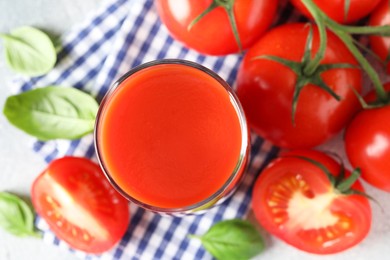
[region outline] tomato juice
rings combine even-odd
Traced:
[[[95,131],[95,142],[99,160],[103,169],[113,185],[128,199],[150,210],[162,212],[187,212],[206,208],[230,193],[237,184],[243,173],[248,155],[248,132],[245,118],[241,107],[230,87],[221,78],[211,71],[195,63],[181,60],[162,60],[147,63],[135,68],[122,77],[111,89],[103,100],[99,110]]]

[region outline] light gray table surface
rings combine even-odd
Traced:
[[[21,25],[31,25],[60,34],[64,33],[70,29],[72,25],[83,20],[89,11],[95,9],[102,0],[0,0],[0,32],[6,32]],[[376,190],[366,185],[365,186],[370,194],[380,201],[383,211],[376,205],[372,203],[373,213],[373,219],[372,228],[368,236],[360,245],[343,253],[331,256],[315,256],[298,251],[270,236],[266,235],[268,249],[257,259],[297,259],[307,260],[311,259],[330,260],[345,259],[364,260],[368,259],[373,260],[390,259],[390,194]],[[46,166],[42,158],[32,152],[31,147],[32,139],[9,124],[1,113],[0,118],[0,191],[7,191],[28,196],[30,191],[30,187],[34,179]],[[77,259],[71,253],[45,243],[39,239],[14,237],[0,230],[0,260],[68,260]],[[5,65],[3,54],[0,54],[0,105],[1,111],[7,96],[11,95],[11,91],[7,83],[14,75]],[[341,134],[338,138],[326,145],[327,149],[338,151]],[[0,42],[0,52],[2,52],[2,46]]]
[[[97,8],[102,0],[0,0],[0,32],[7,32],[12,29],[20,26],[29,25],[44,29],[57,34],[62,34],[69,30],[73,24],[83,21],[88,12]],[[31,185],[36,176],[43,170],[46,165],[42,158],[32,152],[31,147],[31,138],[9,124],[1,112],[0,119],[0,191],[8,191],[24,195],[29,195]],[[77,258],[70,253],[54,246],[49,245],[38,239],[30,238],[19,238],[8,234],[0,230],[0,260],[73,260]],[[7,83],[15,74],[8,69],[5,65],[2,45],[0,42],[0,108],[3,108],[6,97],[10,95],[11,91]]]

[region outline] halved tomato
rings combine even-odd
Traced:
[[[295,247],[308,252],[319,254],[326,254],[335,253],[349,248],[360,242],[368,233],[371,223],[371,209],[367,198],[359,194],[364,190],[358,180],[351,186],[344,178],[340,178],[341,167],[335,160],[321,152],[309,150],[289,152],[270,163],[258,178],[254,186],[252,206],[256,217],[259,222],[267,231]],[[351,176],[346,170],[346,176]],[[325,173],[324,168],[328,172],[329,176]]]
[[[126,231],[130,221],[130,215],[128,201],[118,193],[114,189],[109,183],[99,166],[86,158],[70,157],[63,157],[50,163],[47,168],[34,182],[32,188],[32,201],[35,209],[39,215],[45,219],[51,229],[58,237],[66,242],[73,248],[90,253],[101,253],[108,250],[112,247],[119,241]]]

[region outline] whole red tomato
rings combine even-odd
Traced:
[[[361,195],[346,195],[335,187],[325,173],[318,165],[296,156],[308,158],[325,167],[335,177],[340,173],[340,165],[330,157],[320,152],[311,150],[302,150],[288,153],[274,160],[265,168],[256,181],[253,190],[252,206],[257,220],[267,231],[291,245],[304,251],[319,254],[329,254],[339,252],[354,246],[366,237],[371,225],[371,209],[367,198]],[[358,180],[352,185],[351,190],[364,191]],[[350,173],[346,171],[346,177]]]
[[[390,37],[370,36],[370,44],[373,51],[386,63],[387,73],[390,74]],[[390,0],[383,0],[379,5],[372,13],[370,17],[369,24],[371,26],[377,26],[390,25]]]
[[[338,101],[328,93],[314,84],[308,84],[302,90],[298,99],[295,117],[295,125],[292,121],[292,109],[293,95],[297,80],[297,74],[290,68],[277,62],[256,57],[267,55],[272,55],[297,62],[301,61],[304,54],[305,46],[310,27],[306,24],[297,24],[286,24],[269,31],[247,52],[239,69],[237,81],[237,93],[246,114],[250,127],[258,134],[279,146],[291,148],[302,148],[313,147],[326,141],[344,127],[359,107],[357,99],[351,88],[355,88],[357,92],[361,90],[361,71],[356,68],[346,68],[332,69],[322,73],[321,78],[331,89],[342,98]],[[351,53],[336,36],[329,32],[325,55],[320,64],[333,64],[338,63],[357,64]],[[312,55],[316,53],[319,43],[318,30],[314,28],[313,38]]]
[[[370,14],[378,4],[381,0],[343,0],[312,0],[320,9],[332,19],[340,23],[349,23],[354,22]],[[302,2],[302,0],[291,0],[291,3],[307,17],[312,17]],[[349,7],[347,6],[349,2]]]
[[[112,247],[119,241],[126,231],[130,221],[129,208],[127,200],[116,192],[106,178],[98,165],[85,158],[71,157],[65,157],[60,159],[55,160],[49,164],[46,170],[34,181],[31,192],[33,205],[38,214],[45,219],[51,229],[58,237],[66,242],[73,248],[90,253],[101,253],[108,250]]]
[[[390,155],[390,124],[389,120],[390,116],[390,105],[385,105],[381,107],[363,110],[357,114],[348,126],[345,133],[345,147],[348,158],[352,166],[360,168],[362,173],[362,178],[369,183],[374,186],[385,191],[390,192],[390,165],[389,161]],[[372,91],[365,99],[369,102],[375,100],[375,95]],[[385,84],[385,89],[390,90],[390,83]]]
[[[186,46],[199,52],[204,54],[215,55],[222,55],[239,52],[240,50],[233,33],[233,29],[227,13],[223,6],[231,6],[233,12],[238,33],[243,49],[250,47],[266,30],[271,24],[274,18],[278,4],[278,0],[183,0],[179,1],[175,0],[157,0],[155,1],[160,18],[174,38],[181,42]],[[192,21],[208,8],[212,4],[217,7],[207,14],[196,23],[192,28],[188,28]]]

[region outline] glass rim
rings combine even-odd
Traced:
[[[233,182],[235,181],[237,177],[240,178],[241,171],[244,171],[249,153],[249,133],[247,121],[242,107],[234,91],[226,81],[213,71],[197,63],[191,61],[179,59],[161,59],[144,63],[131,69],[112,84],[100,103],[96,118],[94,129],[94,143],[97,159],[104,174],[107,178],[112,186],[123,196],[128,200],[140,206],[145,209],[155,212],[171,214],[176,213],[189,213],[204,209],[203,207],[214,201],[218,201],[223,198]],[[101,120],[101,115],[107,102],[116,89],[121,85],[121,83],[134,74],[144,69],[154,66],[164,64],[176,64],[188,66],[203,71],[215,79],[228,92],[230,101],[234,108],[238,117],[241,133],[241,144],[239,157],[235,167],[230,176],[220,188],[207,198],[194,204],[182,207],[174,208],[170,208],[160,207],[148,204],[134,198],[121,188],[111,176],[104,163],[104,160],[100,153],[98,138],[99,134],[99,127]],[[235,184],[238,186],[239,182]]]

